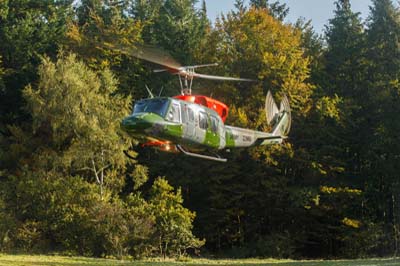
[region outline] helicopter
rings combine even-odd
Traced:
[[[237,148],[244,148],[261,145],[270,145],[282,143],[289,133],[291,125],[291,112],[288,98],[284,95],[278,108],[269,90],[267,94],[265,104],[266,117],[268,124],[272,126],[271,132],[265,132],[225,125],[225,120],[228,114],[228,107],[223,103],[215,99],[202,95],[192,95],[193,78],[197,78],[228,81],[251,82],[255,80],[242,78],[208,75],[195,72],[198,68],[213,66],[218,64],[210,64],[190,66],[183,66],[166,53],[155,48],[140,46],[128,51],[124,48],[112,47],[113,49],[162,66],[165,68],[154,70],[154,72],[168,72],[179,77],[181,88],[181,94],[173,97],[155,97],[147,86],[146,87],[149,94],[149,98],[136,101],[133,108],[133,112],[122,120],[121,127],[131,136],[142,142],[142,147],[153,147],[161,151],[179,153],[193,157],[221,162],[227,162],[226,158],[221,157],[217,152]]]

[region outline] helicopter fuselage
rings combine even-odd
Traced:
[[[124,119],[121,124],[122,128],[133,137],[145,140],[149,143],[158,143],[161,148],[168,151],[172,146],[176,150],[175,145],[181,145],[193,150],[218,150],[239,147],[247,147],[255,145],[261,145],[281,143],[283,138],[277,137],[270,133],[263,132],[229,126],[226,126],[219,115],[213,110],[202,105],[169,97],[160,97],[141,100],[135,103],[133,113]]]

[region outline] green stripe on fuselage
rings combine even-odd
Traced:
[[[232,135],[232,130],[228,128],[225,127],[225,140],[226,142],[225,147],[227,148],[231,148],[235,147],[235,141],[233,133]]]
[[[161,137],[167,138],[169,140],[178,142],[178,141],[182,140],[183,132],[183,128],[182,124],[178,124],[167,122],[163,122],[165,123],[164,127],[164,131],[162,132]]]
[[[204,144],[211,148],[218,149],[220,144],[220,138],[218,133],[216,133],[209,129],[207,129],[206,132],[205,137],[205,141],[202,143]]]
[[[124,130],[131,134],[135,135],[142,134],[156,123],[162,122],[165,120],[156,114],[150,113],[137,113],[139,114],[132,115],[125,118],[124,117],[123,121],[120,123]]]

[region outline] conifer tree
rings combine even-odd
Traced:
[[[400,97],[399,93],[400,85],[400,49],[399,45],[400,35],[400,15],[399,11],[390,0],[384,0],[380,1],[374,0],[368,23],[367,38],[367,59],[369,64],[368,75],[368,119],[370,127],[370,133],[367,143],[366,152],[369,165],[366,173],[369,178],[366,183],[368,199],[372,199],[370,203],[376,206],[367,206],[375,211],[375,221],[383,227],[382,241],[386,244],[382,249],[393,254],[398,254],[400,237],[398,229],[400,225],[399,200],[400,184],[398,180],[400,143],[398,139],[398,133],[400,129],[400,122],[396,116],[400,111]]]
[[[41,63],[41,55],[45,54],[55,57],[57,53],[58,46],[64,38],[67,24],[72,15],[72,0],[62,1],[34,1],[18,0],[8,1],[9,0],[0,2],[0,55],[5,72],[3,76],[4,89],[0,91],[0,119],[6,124],[21,122],[27,119],[29,115],[23,112],[21,90],[29,83],[37,80],[36,67]]]
[[[366,93],[365,79],[366,75],[365,52],[365,40],[363,27],[359,14],[352,11],[349,0],[342,0],[335,2],[336,6],[334,19],[329,20],[329,24],[326,28],[326,35],[327,49],[324,55],[324,72],[318,81],[319,85],[327,96],[333,99],[337,98],[340,101],[338,105],[340,117],[340,122],[333,127],[329,128],[329,131],[343,132],[344,137],[339,140],[332,140],[332,144],[342,147],[343,154],[337,158],[342,158],[346,168],[353,175],[358,175],[361,168],[362,161],[361,156],[362,145],[357,145],[356,139],[365,138],[360,132],[364,126],[364,100],[359,96]]]
[[[350,2],[349,0],[342,0],[335,2],[336,6],[334,18],[329,20],[329,24],[326,28],[326,32],[327,50],[325,54],[326,66],[326,73],[329,80],[328,83],[331,87],[334,86],[334,88],[330,88],[330,95],[337,94],[342,97],[359,95],[361,89],[359,84],[361,79],[360,66],[362,58],[363,38],[363,26],[358,13],[354,13],[351,9]]]
[[[269,0],[250,0],[250,5],[256,8],[263,8],[268,9],[271,15],[277,19],[281,20],[282,21],[285,19],[289,12],[289,9],[285,3],[283,3],[283,4],[278,1],[272,2],[274,3],[269,3]]]

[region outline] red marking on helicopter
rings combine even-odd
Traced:
[[[162,151],[171,152],[178,152],[174,144],[173,144],[169,141],[153,140],[155,141],[149,141],[145,143],[142,144],[141,147],[154,147]]]
[[[173,97],[175,98],[186,101],[199,104],[207,107],[217,112],[221,118],[224,123],[227,117],[229,108],[223,103],[219,101],[209,97],[201,95],[178,95]]]

